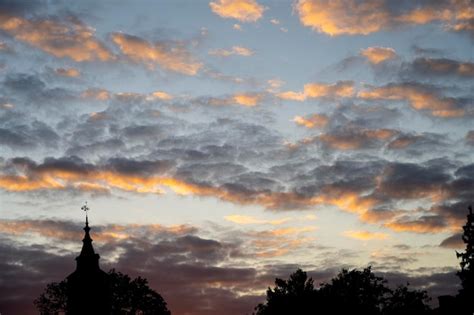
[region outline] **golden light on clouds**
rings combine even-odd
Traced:
[[[264,6],[260,5],[256,0],[219,0],[215,1],[212,1],[208,4],[213,12],[223,18],[231,18],[236,19],[242,22],[255,22],[261,18],[265,9]]]
[[[234,215],[225,216],[224,219],[230,222],[243,225],[258,224],[280,225],[284,223],[288,222],[292,220],[292,218],[285,218],[274,220],[269,220],[261,219],[251,216],[234,214]]]
[[[295,116],[293,120],[296,124],[303,126],[307,128],[322,128],[326,126],[329,121],[329,117],[323,114],[313,114],[305,117],[299,116]]]
[[[301,144],[307,144],[319,141],[320,142],[334,149],[341,150],[354,150],[358,149],[369,148],[378,142],[383,142],[393,137],[399,133],[395,130],[391,129],[376,129],[350,128],[339,133],[325,133],[308,139]]]
[[[104,89],[94,88],[89,88],[81,93],[81,97],[84,98],[93,99],[103,101],[108,100],[111,96],[112,95],[108,91]]]
[[[171,94],[161,91],[156,91],[152,93],[147,97],[147,100],[153,100],[157,99],[161,100],[165,100],[167,101],[173,99],[173,97]]]
[[[448,231],[453,229],[449,226],[431,225],[423,221],[414,221],[404,222],[400,222],[394,221],[385,223],[384,226],[396,232],[403,232],[424,233],[438,233]]]
[[[355,92],[354,87],[354,83],[351,81],[340,81],[334,84],[318,83],[309,83],[304,85],[304,91],[300,92],[288,91],[276,94],[277,97],[286,100],[303,101],[309,98],[325,98],[350,97],[354,95]]]
[[[372,0],[361,2],[353,0],[334,0],[330,1],[322,0],[300,0],[295,3],[295,9],[299,16],[301,23],[305,26],[312,28],[313,30],[333,36],[346,34],[351,35],[361,34],[366,35],[380,30],[385,27],[389,18],[388,14],[384,8],[384,2],[377,0]]]
[[[378,64],[385,61],[393,59],[397,56],[395,51],[393,48],[381,47],[369,47],[361,51],[361,55],[367,58],[370,63],[374,64]]]
[[[332,36],[349,35],[366,35],[380,31],[408,25],[422,25],[434,22],[442,22],[445,28],[459,31],[468,29],[469,21],[474,18],[474,11],[470,0],[454,0],[438,3],[428,1],[420,5],[412,6],[400,11],[394,10],[389,6],[387,1],[381,0],[367,0],[362,2],[354,0],[299,0],[293,5],[303,26],[309,27],[316,31]]]
[[[366,231],[356,231],[351,230],[343,232],[345,233],[342,234],[347,237],[359,240],[365,240],[363,241],[370,240],[383,240],[388,239],[389,235],[385,233],[372,232]]]
[[[232,98],[234,102],[240,105],[251,107],[256,106],[263,97],[261,94],[251,93],[244,93],[240,94],[235,94]]]
[[[61,76],[72,77],[79,77],[80,75],[80,71],[74,68],[57,68],[56,70],[55,68],[55,73]]]
[[[361,91],[358,93],[358,97],[364,99],[394,100],[401,101],[408,101],[413,108],[417,110],[428,110],[433,116],[444,117],[459,117],[464,115],[465,113],[464,109],[457,107],[454,99],[440,97],[437,92],[416,86],[399,84],[394,84],[383,87],[376,87],[366,90]]]
[[[188,75],[196,75],[202,67],[203,65],[195,59],[183,44],[177,43],[160,42],[152,43],[136,36],[129,35],[122,33],[113,33],[111,36],[112,41],[120,48],[121,52],[131,60],[138,63],[142,63],[151,69],[153,69],[158,65],[167,70],[168,70]]]
[[[247,57],[252,56],[255,52],[250,49],[245,47],[239,46],[233,46],[232,48],[227,50],[225,49],[218,49],[210,50],[208,54],[221,57],[226,57],[234,55],[242,56]]]
[[[78,62],[91,61],[97,60],[106,61],[114,59],[113,54],[94,35],[94,29],[87,26],[75,18],[71,18],[63,20],[47,19],[35,19],[30,20],[20,17],[16,17],[3,14],[0,17],[0,29],[14,37],[18,40],[27,43],[44,51],[56,57],[62,58],[66,57]]]

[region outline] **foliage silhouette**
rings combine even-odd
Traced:
[[[317,297],[312,278],[308,280],[306,272],[299,269],[291,275],[288,281],[277,278],[275,282],[276,285],[274,289],[268,288],[267,293],[267,300],[266,304],[259,304],[255,309],[257,315],[276,314],[305,314],[312,309],[314,302]]]
[[[406,286],[400,286],[393,291],[386,286],[386,280],[373,274],[370,266],[360,271],[355,269],[349,271],[344,269],[328,283],[322,283],[319,289],[314,288],[313,280],[307,278],[307,274],[300,269],[291,275],[288,281],[276,279],[274,289],[268,288],[266,303],[257,305],[254,315],[275,315],[292,314],[297,315],[330,314],[361,314],[370,315],[423,314],[428,313],[430,309],[427,304],[429,300],[426,291],[411,290]]]
[[[132,280],[128,275],[118,272],[113,269],[108,272],[112,294],[112,314],[115,315],[141,314],[146,315],[170,315],[167,305],[162,296],[150,288],[146,279],[139,277]],[[48,284],[45,290],[34,302],[35,306],[42,315],[54,315],[66,313],[67,308],[67,279],[57,283],[52,283]]]
[[[45,315],[55,315],[65,313],[67,308],[67,284],[65,280],[58,283],[54,282],[47,285],[45,291],[33,302],[40,314]]]
[[[427,314],[431,311],[428,305],[430,299],[428,296],[426,291],[420,290],[409,290],[408,285],[406,286],[399,286],[393,291],[391,293],[388,299],[385,304],[383,311],[383,315],[394,315],[399,314],[410,315]]]
[[[466,245],[465,251],[460,253],[456,252],[457,258],[461,258],[460,267],[461,265],[461,270],[457,274],[461,281],[462,288],[457,296],[460,304],[462,305],[463,313],[468,314],[474,314],[474,216],[471,205],[468,208],[469,212],[466,223],[463,227],[463,231],[462,239]]]
[[[343,269],[336,277],[332,279],[330,283],[323,283],[319,292],[327,305],[334,305],[338,311],[346,313],[355,312],[358,314],[380,314],[386,301],[388,295],[391,291],[385,286],[386,280],[373,274],[370,266],[361,271],[355,269],[350,271]]]

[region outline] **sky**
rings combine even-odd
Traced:
[[[163,296],[174,315],[250,314],[277,277],[286,278],[299,267],[318,283],[328,280],[342,269],[372,267],[374,272],[388,279],[390,285],[406,284],[427,290],[436,306],[439,294],[456,294],[459,282],[455,274],[459,266],[454,250],[464,248],[460,236],[469,205],[474,199],[474,80],[474,4],[468,0],[367,0],[315,0],[277,1],[249,0],[79,1],[0,1],[0,278],[0,313],[5,314],[36,314],[32,302],[49,282],[62,280],[76,268],[74,259],[80,252],[85,215],[80,209],[87,200],[95,249],[101,256],[101,267],[147,278],[151,287]]]

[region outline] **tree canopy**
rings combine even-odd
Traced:
[[[458,297],[467,313],[471,314],[474,313],[474,303],[472,302],[474,299],[474,216],[471,205],[468,209],[467,221],[463,228],[462,240],[466,245],[465,252],[457,253],[457,257],[461,259],[460,263],[461,269],[457,274],[461,281],[462,288],[459,293]]]
[[[363,314],[367,315],[424,314],[430,310],[427,304],[429,300],[426,291],[410,290],[408,286],[400,286],[393,290],[386,285],[387,281],[381,277],[375,276],[370,267],[360,270],[343,270],[329,282],[321,284],[320,288],[315,288],[312,279],[307,277],[307,273],[299,269],[290,276],[289,280],[276,279],[274,288],[267,289],[267,298],[265,304],[259,304],[255,309],[255,315],[271,315],[296,314],[301,315],[312,314]]]
[[[108,272],[112,295],[111,298],[112,310],[112,314],[117,315],[133,315],[137,314],[150,315],[170,315],[167,305],[162,296],[150,288],[146,279],[139,277],[132,280],[128,275],[116,271],[113,269]],[[64,313],[67,309],[67,279],[62,281],[48,284],[45,290],[34,302],[34,303],[40,314],[55,315]]]

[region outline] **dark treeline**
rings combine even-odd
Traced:
[[[108,272],[109,283],[111,295],[110,300],[111,309],[110,313],[116,315],[134,314],[159,315],[170,315],[167,305],[162,296],[150,288],[146,279],[139,277],[132,279],[127,275],[113,269]],[[41,315],[49,315],[66,314],[71,313],[68,306],[68,278],[58,283],[52,283],[48,284],[45,291],[33,302]],[[87,302],[87,292],[83,292],[85,297],[84,302]]]
[[[268,288],[265,302],[256,306],[253,315],[314,315],[337,314],[392,315],[425,315],[429,314],[438,315],[474,315],[474,215],[470,206],[462,238],[466,246],[465,251],[456,254],[460,261],[460,270],[457,274],[461,283],[461,289],[456,296],[445,296],[439,297],[440,307],[433,309],[429,306],[430,299],[426,291],[422,290],[411,289],[408,284],[390,288],[384,278],[375,275],[370,267],[360,270],[343,270],[331,280],[316,287],[312,279],[307,276],[306,272],[300,269],[291,274],[288,280],[276,279],[274,288]],[[147,280],[139,277],[133,280],[127,275],[111,270],[108,275],[110,306],[108,314],[116,315],[121,314],[166,315],[170,314],[166,303],[161,295],[149,288]],[[46,289],[34,303],[41,314],[48,315],[65,314],[77,314],[68,305],[69,298],[68,293],[68,278],[61,282],[49,284]],[[83,242],[90,245],[89,250],[93,251],[91,244],[92,240],[88,236],[88,227],[86,222],[86,236]],[[78,258],[84,259],[84,254],[84,250]]]
[[[430,309],[427,304],[429,300],[427,292],[419,290],[410,290],[408,286],[400,286],[393,291],[385,285],[387,281],[380,277],[375,276],[370,267],[363,270],[343,270],[328,283],[324,283],[316,290],[312,279],[307,277],[306,273],[300,269],[293,273],[288,280],[276,279],[274,288],[267,291],[267,299],[265,304],[261,304],[256,307],[255,315],[292,314],[359,314],[372,315],[385,314],[389,315],[402,314],[428,314]]]
[[[439,297],[440,305],[437,309],[431,309],[428,304],[430,300],[426,291],[420,290],[411,290],[408,285],[402,285],[393,290],[389,288],[385,279],[375,276],[370,267],[362,270],[343,270],[334,278],[330,282],[321,284],[320,288],[315,288],[313,281],[305,272],[299,269],[290,276],[288,280],[276,279],[274,288],[267,290],[266,302],[257,306],[254,315],[276,315],[299,314],[303,315],[334,314],[394,315],[422,315],[426,314],[459,315],[474,315],[474,215],[470,206],[462,238],[466,246],[466,251],[456,254],[460,261],[461,270],[457,274],[461,281],[462,288],[456,296],[445,296]]]

